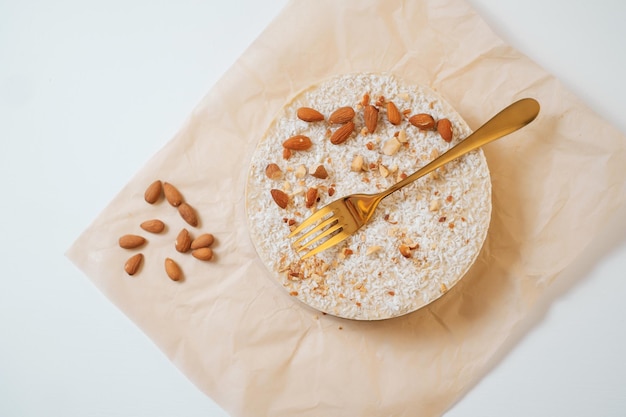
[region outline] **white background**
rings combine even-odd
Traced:
[[[200,416],[223,417],[228,415],[186,379],[133,323],[125,317],[64,256],[64,252],[138,169],[175,134],[195,105],[286,4],[286,0],[179,1],[119,0],[95,1],[60,0],[56,1],[0,0],[0,305],[0,416],[125,416]],[[445,415],[449,417],[486,416],[586,416],[623,417],[626,413],[626,208],[622,208],[599,233],[593,243],[550,289],[534,315],[523,324],[526,334],[511,341],[492,370]],[[626,1],[469,0],[500,36],[544,67],[616,127],[626,134]]]

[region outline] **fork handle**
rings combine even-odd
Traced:
[[[506,107],[462,141],[414,173],[380,193],[381,199],[398,190],[445,164],[469,152],[518,130],[531,122],[537,117],[540,107],[538,102],[531,98],[524,98]]]

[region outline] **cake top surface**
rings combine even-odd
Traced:
[[[486,236],[491,212],[491,186],[488,168],[482,150],[473,151],[394,193],[382,201],[371,221],[342,243],[302,261],[288,238],[289,232],[317,209],[340,197],[350,194],[379,192],[411,174],[470,134],[471,130],[457,112],[437,94],[425,87],[408,84],[391,74],[342,74],[325,80],[296,95],[279,113],[259,143],[251,162],[246,191],[246,204],[250,235],[260,257],[274,280],[292,296],[319,311],[345,318],[363,320],[387,319],[410,313],[440,297],[459,281],[476,259]]]

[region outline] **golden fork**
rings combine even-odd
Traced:
[[[515,131],[525,126],[534,120],[538,115],[540,106],[536,100],[529,98],[524,98],[510,105],[501,111],[465,139],[411,175],[378,194],[357,194],[346,196],[332,202],[318,210],[291,232],[288,238],[292,238],[300,233],[306,231],[303,235],[296,239],[293,244],[298,252],[310,249],[301,259],[305,259],[333,246],[348,238],[369,221],[380,201],[389,195],[445,164],[469,152]],[[318,225],[307,231],[318,221]]]

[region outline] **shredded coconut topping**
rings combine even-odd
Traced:
[[[470,134],[470,129],[454,109],[435,93],[425,87],[406,84],[394,76],[383,74],[347,74],[331,78],[298,94],[278,115],[260,142],[253,156],[247,183],[246,202],[250,234],[259,255],[273,277],[292,296],[322,312],[350,319],[369,320],[392,318],[412,312],[440,297],[458,282],[474,262],[486,237],[491,213],[491,186],[488,168],[482,150],[473,151],[384,199],[370,222],[342,243],[308,259],[301,261],[287,237],[291,230],[319,208],[347,194],[380,192],[414,172]],[[356,111],[354,134],[338,146],[330,142],[330,135],[341,125],[330,125],[327,120],[332,111],[348,105]],[[452,123],[453,139],[449,144],[435,130],[422,131],[408,122],[409,115],[428,113],[436,120],[447,118]],[[379,106],[378,124],[373,134],[366,130],[362,103],[366,94]],[[292,152],[288,160],[283,157],[283,141],[295,135],[307,135],[313,143],[310,149]],[[326,121],[306,122],[298,119],[296,112],[300,107],[310,107],[326,116]],[[404,116],[399,126],[388,123],[385,103],[391,100]],[[289,196],[289,204],[283,209],[276,204],[269,192],[277,188]],[[274,162],[284,174],[278,179],[268,178],[265,168]],[[312,175],[322,164],[328,174],[324,179]],[[317,189],[316,201],[312,202],[308,190]],[[360,167],[355,169],[355,158]]]

